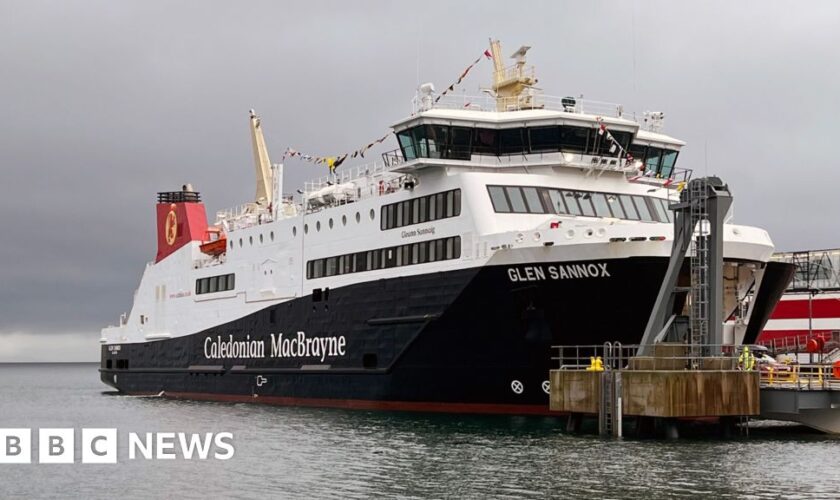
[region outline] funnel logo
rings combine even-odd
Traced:
[[[168,214],[165,221],[165,233],[166,241],[170,246],[174,244],[177,236],[177,219],[175,211],[171,210]]]

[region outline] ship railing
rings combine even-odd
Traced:
[[[254,226],[255,225],[271,222],[273,218],[269,208],[253,203],[246,203],[231,208],[220,210],[216,212],[216,224],[221,226],[227,232]]]
[[[473,95],[454,93],[443,96],[435,102],[433,98],[430,105],[421,99],[413,100],[412,115],[430,109],[462,109],[478,111],[517,111],[535,109],[541,109],[579,114],[584,114],[604,117],[621,118],[636,121],[636,114],[632,112],[626,112],[621,104],[585,99],[581,97],[569,97],[549,96],[536,92],[517,96],[495,98],[489,94]]]
[[[606,342],[599,345],[558,345],[552,347],[555,366],[561,370],[595,371],[632,369],[678,371],[691,369],[716,371],[723,370],[747,370],[759,372],[760,387],[805,390],[840,390],[840,379],[835,372],[831,354],[811,356],[805,360],[798,356],[781,355],[776,358],[770,356],[765,347],[760,345],[698,345],[675,343],[659,343],[651,350],[654,354],[650,356],[637,356],[640,345],[624,345],[618,342]],[[750,356],[743,356],[745,346]]]
[[[312,213],[331,207],[343,205],[372,197],[386,195],[416,184],[416,178],[410,175],[391,171],[392,165],[377,161],[345,169],[337,169],[334,173],[320,178],[305,182],[303,192],[303,205],[306,213]],[[337,193],[323,193],[328,186],[336,189]]]
[[[563,164],[586,169],[588,174],[612,171],[624,173],[631,182],[673,189],[681,189],[691,178],[692,170],[683,168],[672,168],[667,171],[662,170],[640,173],[641,161],[629,160],[614,153],[603,155],[569,151],[563,151],[564,144],[547,145],[527,151],[493,154],[483,154],[470,147],[447,146],[436,148],[407,146],[403,149],[396,149],[382,153],[383,163],[388,168],[394,168],[410,161],[426,159],[464,161],[481,167],[495,167],[520,166],[539,163],[550,163]]]
[[[788,335],[757,342],[758,344],[765,347],[773,354],[791,354],[795,355],[806,354],[813,354],[822,355],[827,352],[840,348],[840,331],[833,330],[831,331],[813,331],[808,333],[793,335]]]
[[[670,172],[665,173],[652,170],[648,171],[640,172],[641,162],[634,161],[632,172],[635,173],[627,178],[630,182],[672,189],[681,190],[687,185],[691,178],[693,171],[690,169],[676,167],[672,168]]]

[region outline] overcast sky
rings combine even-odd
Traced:
[[[501,38],[506,56],[525,43],[546,95],[572,95],[625,104],[625,109],[666,111],[666,133],[687,141],[679,165],[725,178],[734,192],[736,222],[767,228],[781,251],[840,246],[836,118],[840,115],[840,2],[701,1],[445,2],[312,1],[298,2],[0,1],[0,264],[0,361],[98,359],[98,330],[128,310],[143,267],[156,251],[154,205],[156,191],[177,189],[186,181],[201,191],[211,217],[219,209],[251,200],[254,186],[247,111],[253,107],[261,114],[270,154],[278,161],[287,145],[312,154],[333,154],[355,149],[382,135],[393,122],[407,115],[418,77],[443,89],[487,47],[488,36]],[[286,191],[325,171],[305,163],[286,162]],[[462,87],[470,93],[489,83],[489,61],[482,61]],[[392,137],[379,150],[397,147]]]

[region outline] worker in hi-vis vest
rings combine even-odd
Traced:
[[[738,359],[738,365],[742,370],[746,371],[750,371],[754,370],[755,366],[755,356],[752,354],[747,346],[744,346],[743,350],[741,354]]]

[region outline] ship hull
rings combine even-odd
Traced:
[[[630,344],[639,342],[667,267],[667,258],[640,257],[575,263],[564,262],[490,266],[368,282],[307,295],[192,335],[141,343],[102,345],[101,379],[106,383],[128,394],[160,394],[175,398],[348,408],[487,413],[548,414],[548,371],[557,365],[555,345],[598,345],[610,340]],[[776,286],[774,276],[766,276],[761,286]]]

